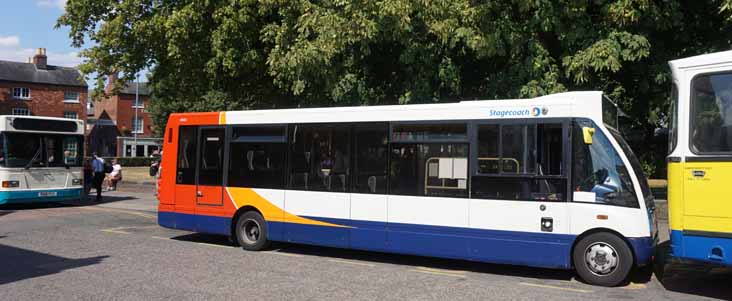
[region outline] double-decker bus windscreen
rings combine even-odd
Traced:
[[[0,166],[16,168],[45,167],[64,167],[81,166],[82,161],[81,154],[83,136],[73,135],[41,134],[33,133],[11,132],[5,132],[0,135],[0,141],[2,141],[2,151],[0,151]]]

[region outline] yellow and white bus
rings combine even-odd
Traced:
[[[732,265],[732,197],[727,189],[732,187],[732,50],[676,60],[670,62],[674,82],[673,86],[669,142],[668,175],[669,224],[671,232],[671,252],[675,258]]]

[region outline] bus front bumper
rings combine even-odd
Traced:
[[[8,190],[0,192],[0,205],[5,204],[32,203],[52,202],[72,200],[79,200],[82,194],[82,187],[76,188],[52,189],[27,190],[17,191]]]

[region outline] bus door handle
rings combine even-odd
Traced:
[[[197,197],[203,197],[203,193],[201,191],[197,191],[196,194]]]

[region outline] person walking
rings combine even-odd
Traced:
[[[102,184],[105,178],[105,164],[104,159],[98,156],[97,153],[93,153],[92,165],[93,173],[94,171],[93,178],[93,186],[97,192],[96,198],[96,202],[102,202]]]
[[[84,159],[83,170],[84,192],[84,200],[88,200],[91,189],[93,185],[93,174],[94,172],[92,167],[92,163],[90,159]]]

